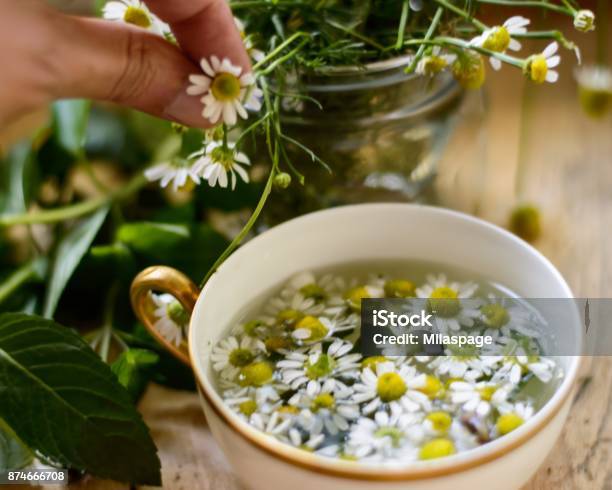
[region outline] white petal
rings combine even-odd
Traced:
[[[556,55],[557,56],[553,56],[547,59],[547,64],[548,68],[553,68],[559,65],[559,64],[561,60],[560,56]]]
[[[556,53],[558,49],[558,44],[556,41],[551,43],[543,50],[542,54],[545,58],[549,58],[550,57]]]
[[[554,71],[548,71],[546,77],[546,81],[550,83],[554,83],[558,80],[559,76],[558,72]]]

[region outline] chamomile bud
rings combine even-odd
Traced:
[[[531,242],[535,241],[541,234],[541,219],[539,209],[532,205],[522,205],[515,208],[511,213],[509,227],[512,232],[526,241]]]
[[[588,32],[595,29],[595,14],[591,10],[585,9],[576,11],[574,15],[574,27],[579,31],[584,32]]]
[[[281,172],[274,176],[273,182],[274,188],[281,190],[285,189],[289,187],[292,181],[291,175],[285,172]]]

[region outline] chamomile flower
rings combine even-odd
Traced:
[[[418,390],[425,387],[427,379],[425,374],[419,372],[415,367],[407,365],[398,366],[391,362],[381,362],[368,369],[363,369],[360,376],[360,381],[353,386],[355,393],[352,398],[356,403],[363,404],[362,411],[366,416],[387,405],[393,414],[408,412],[416,412],[430,407],[430,401],[427,395]]]
[[[490,376],[495,368],[500,363],[501,356],[458,356],[452,355],[450,356],[437,356],[428,366],[437,376],[448,376],[451,378],[461,378],[467,381],[475,381],[484,376]]]
[[[154,315],[156,319],[154,326],[159,333],[169,342],[178,347],[181,343],[184,335],[184,329],[189,320],[189,315],[179,302],[171,294],[155,294],[151,293],[151,298],[155,306]]]
[[[556,41],[549,44],[541,53],[530,56],[526,61],[523,68],[525,75],[534,82],[540,84],[546,82],[553,83],[557,81],[559,76],[557,71],[551,69],[559,65],[561,58],[556,54],[558,50],[558,44]]]
[[[160,188],[166,188],[172,181],[172,187],[174,191],[181,189],[187,184],[189,179],[196,185],[200,184],[199,166],[188,159],[179,158],[175,158],[170,161],[157,164],[145,170],[144,175],[148,181],[160,181]]]
[[[502,365],[494,374],[492,380],[499,382],[508,382],[516,385],[520,383],[525,374],[531,373],[544,383],[547,383],[551,381],[556,372],[556,363],[551,359],[546,357],[519,355],[505,357]]]
[[[242,39],[246,50],[249,55],[253,61],[258,62],[262,60],[266,56],[264,52],[255,48],[252,37],[246,34],[243,22],[235,16],[234,18],[236,27],[240,33]]]
[[[255,79],[252,73],[244,73],[243,68],[232,64],[228,57],[221,60],[214,55],[208,60],[203,58],[200,63],[204,74],[193,74],[188,78],[191,84],[186,91],[190,95],[202,95],[201,100],[204,106],[202,116],[214,124],[221,121],[228,125],[236,124],[238,115],[245,120],[248,116],[246,108],[258,111],[261,107],[262,91],[255,86]]]
[[[495,430],[498,436],[504,435],[516,429],[533,416],[534,410],[530,404],[522,402],[519,402],[515,404],[510,404],[500,409],[500,415],[497,420],[495,426]]]
[[[519,51],[522,47],[520,42],[513,38],[514,35],[526,33],[530,20],[521,16],[513,16],[505,21],[503,25],[490,28],[485,30],[481,34],[470,41],[470,45],[480,47],[498,53],[503,53],[509,49],[513,51]],[[491,66],[496,70],[501,69],[502,61],[492,55],[489,59]]]
[[[302,409],[297,422],[306,430],[312,433],[317,434],[325,430],[331,435],[335,435],[342,431],[348,430],[350,421],[358,418],[360,414],[358,405],[351,401],[353,390],[341,382],[334,379],[328,379],[322,382],[309,383],[301,389],[287,402]]]
[[[484,324],[486,328],[483,334],[491,336],[494,340],[508,338],[514,333],[533,338],[539,337],[540,333],[537,327],[542,325],[543,320],[536,312],[528,309],[526,305],[522,305],[515,300],[507,298],[497,298],[490,294],[486,301],[480,308],[480,316],[479,320]]]
[[[361,417],[352,427],[347,439],[346,452],[359,460],[375,462],[382,462],[392,460],[415,460],[418,451],[417,446],[420,442],[424,434],[421,424],[421,416],[413,413],[406,413],[390,415],[384,411],[377,411],[373,418]]]
[[[244,335],[240,340],[234,336],[222,339],[212,350],[211,358],[213,369],[219,373],[219,375],[227,379],[235,379],[239,374],[241,369],[255,361],[259,356],[265,352],[265,346],[263,342],[252,337]]]
[[[277,390],[273,386],[267,385],[262,387],[243,387],[231,390],[225,391],[223,395],[225,403],[242,418],[247,421],[251,421],[251,417],[256,417],[268,416],[281,406],[280,396]]]
[[[426,284],[416,289],[416,293],[419,298],[427,299],[427,306],[434,315],[433,321],[438,330],[443,333],[460,330],[461,326],[470,327],[474,325],[474,321],[480,314],[478,308],[480,300],[469,300],[477,290],[478,286],[472,282],[462,283],[448,280],[445,275],[441,274],[437,276],[429,276]]]
[[[462,381],[455,381],[450,384],[450,398],[452,403],[460,405],[465,412],[472,412],[481,417],[485,417],[490,413],[492,406],[497,406],[505,402],[509,394],[507,389],[501,389],[497,384],[488,382],[470,383]]]
[[[106,3],[102,10],[103,17],[108,20],[128,23],[151,31],[159,35],[163,36],[171,32],[169,26],[162,21],[149,11],[145,3],[139,0],[113,0]]]
[[[359,371],[361,354],[350,353],[354,347],[352,343],[337,339],[329,345],[325,352],[322,344],[318,343],[313,346],[288,352],[285,358],[276,364],[279,370],[282,381],[293,389],[297,389],[306,384],[314,385],[329,379],[357,379]]]
[[[573,24],[576,29],[582,32],[588,32],[595,29],[595,14],[591,10],[585,9],[575,11]]]
[[[360,318],[357,314],[341,315],[337,314],[334,318],[306,316],[297,322],[291,335],[296,341],[305,343],[314,342],[329,338],[342,332],[350,331],[355,329],[359,326]]]
[[[289,430],[288,434],[288,438],[291,444],[297,447],[304,449],[308,451],[313,451],[325,440],[325,435],[321,433],[314,433],[306,432],[295,427],[294,427]]]
[[[456,60],[456,55],[452,54],[443,54],[439,46],[435,46],[430,53],[422,57],[417,64],[415,71],[417,74],[430,76],[434,76],[436,75],[449,66]]]
[[[242,152],[236,151],[234,142],[230,142],[225,145],[221,142],[213,141],[207,144],[203,155],[200,156],[193,166],[193,171],[197,172],[212,187],[218,185],[225,189],[231,181],[231,189],[234,190],[237,182],[237,174],[244,182],[249,183],[249,177],[248,173],[243,166],[250,166],[250,159]]]
[[[250,422],[255,428],[264,433],[288,442],[287,435],[289,431],[295,422],[297,413],[291,410],[285,410],[281,407],[275,410],[271,415],[260,415],[256,417],[252,416]]]

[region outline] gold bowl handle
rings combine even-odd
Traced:
[[[186,275],[175,269],[164,266],[152,266],[140,272],[133,280],[130,291],[130,296],[133,310],[138,318],[144,325],[151,335],[163,346],[178,359],[187,365],[191,365],[188,348],[186,331],[178,347],[167,340],[159,331],[156,325],[157,319],[154,314],[155,308],[151,296],[151,292],[161,292],[170,294],[181,304],[187,313],[191,315],[200,292],[198,288]]]

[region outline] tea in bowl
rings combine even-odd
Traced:
[[[242,481],[252,489],[336,489],[463,488],[488,485],[510,489],[522,486],[546,457],[564,424],[579,363],[578,356],[554,357],[513,352],[506,356],[457,355],[432,358],[387,356],[363,357],[355,347],[359,334],[359,307],[365,297],[418,297],[444,307],[444,324],[449,332],[463,327],[480,328],[504,342],[527,334],[512,322],[498,296],[572,298],[570,289],[555,268],[533,248],[503,230],[467,215],[435,208],[402,204],[368,204],[323,211],[287,222],[260,235],[232,255],[211,278],[201,292],[181,273],[164,267],[148,268],[135,279],[131,295],[136,313],[157,338],[193,367],[209,427]],[[176,346],[159,333],[152,291],[172,295],[191,315],[188,340]],[[521,394],[520,386],[536,382],[539,396]],[[470,309],[453,301],[472,297],[479,305]],[[580,320],[575,318],[575,343],[581,343]]]

